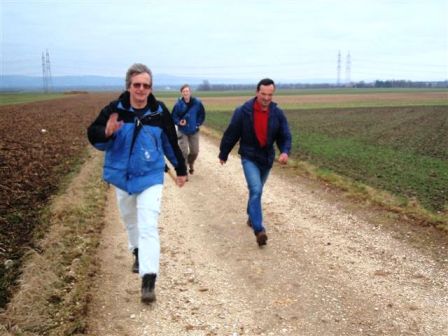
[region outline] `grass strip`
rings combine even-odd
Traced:
[[[87,161],[80,172],[72,182],[65,193],[56,197],[43,216],[42,220],[48,223],[48,228],[44,238],[36,244],[36,248],[30,250],[25,259],[20,289],[12,299],[6,311],[0,316],[6,335],[46,335],[50,336],[71,335],[83,333],[86,327],[85,319],[89,297],[89,287],[91,283],[91,278],[95,273],[97,265],[95,260],[96,250],[99,245],[101,231],[104,224],[104,209],[106,202],[106,185],[102,182],[101,171],[101,158],[100,154],[95,154],[93,159]]]

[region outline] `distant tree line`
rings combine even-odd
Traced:
[[[386,81],[377,80],[373,82],[365,82],[363,81],[340,85],[328,83],[318,83],[314,84],[304,83],[276,83],[277,88],[282,89],[314,89],[337,88],[448,88],[448,80],[442,81],[419,81],[397,80],[384,80]],[[199,91],[228,91],[249,90],[253,90],[256,84],[212,84],[207,80],[205,80],[195,88]]]
[[[382,81],[378,80],[374,82],[374,86],[380,88],[448,88],[448,81],[440,81],[436,82],[428,81],[417,81],[395,80],[390,80]]]

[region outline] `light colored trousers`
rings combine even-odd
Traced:
[[[198,156],[199,150],[199,131],[194,134],[190,135],[185,134],[178,130],[178,140],[179,146],[183,154],[185,161],[185,163],[189,165],[193,165]]]
[[[131,252],[138,247],[139,270],[139,274],[142,278],[144,274],[154,273],[159,274],[160,246],[158,227],[158,219],[160,212],[163,184],[157,184],[149,188],[138,194],[130,194],[116,187],[116,195],[121,218],[126,228],[128,236],[128,247]]]

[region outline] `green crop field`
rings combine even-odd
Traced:
[[[364,183],[409,198],[417,198],[424,207],[433,211],[442,211],[448,204],[448,107],[438,106],[424,106],[426,107],[345,109],[331,110],[331,109],[312,111],[299,110],[287,112],[294,138],[294,147],[299,149],[296,155],[321,167],[326,168]]]
[[[0,93],[0,105],[7,105],[25,103],[59,98],[64,97],[64,93],[6,93]]]
[[[421,90],[401,91],[396,90],[388,92],[372,92],[353,95],[352,93],[313,93],[309,95],[298,94],[276,95],[274,99],[284,110],[289,120],[293,137],[293,150],[292,157],[297,160],[306,161],[323,170],[327,170],[349,178],[380,190],[385,190],[403,199],[403,205],[412,200],[416,200],[429,211],[446,213],[448,209],[448,92],[444,90]],[[222,132],[228,124],[234,108],[250,96],[240,98],[239,104],[235,104],[235,96],[227,98],[230,103],[226,109],[221,98],[212,101],[220,107],[208,109],[206,125]]]

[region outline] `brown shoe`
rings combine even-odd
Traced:
[[[256,240],[258,244],[260,247],[267,244],[266,243],[268,238],[264,230],[260,232],[256,233]]]

